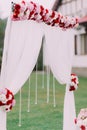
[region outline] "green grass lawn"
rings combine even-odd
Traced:
[[[52,74],[50,77],[50,99],[48,105],[47,102],[47,77],[45,73],[45,77],[44,82],[45,80],[44,88],[42,88],[42,75],[40,74],[38,74],[38,102],[36,106],[35,101],[35,76],[34,72],[31,76],[31,91],[30,106],[30,110],[29,114],[27,111],[28,97],[28,81],[27,81],[22,89],[22,126],[20,127],[18,126],[19,122],[19,93],[15,96],[16,100],[16,105],[10,113],[8,113],[7,126],[8,130],[62,130],[63,112],[63,105],[64,99],[65,87],[64,85],[60,85],[57,81],[55,81],[56,87],[56,106],[54,109],[53,104],[53,89],[52,78]],[[79,83],[80,81],[79,88],[75,93],[76,105],[76,110],[77,114],[79,112],[81,108],[83,108],[87,107],[87,78],[79,78]]]

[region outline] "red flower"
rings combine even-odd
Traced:
[[[9,91],[7,90],[6,98],[8,99],[9,97]]]
[[[51,16],[49,17],[54,18],[55,16],[55,12],[53,11]]]
[[[0,107],[3,107],[4,106],[4,108],[3,108],[7,112],[10,111],[14,105],[14,101],[16,101],[14,100],[14,96],[12,92],[6,88],[6,95],[5,95],[7,100],[6,103],[3,103],[3,101],[0,101]],[[10,96],[11,96],[11,97]],[[11,99],[10,99],[11,98]]]
[[[20,12],[19,10],[15,10],[14,12],[17,16]]]
[[[43,16],[44,8],[43,6],[40,6],[40,15]]]
[[[25,6],[25,1],[23,1],[22,2]]]
[[[19,15],[15,14],[14,13],[13,18],[18,18],[18,16]]]
[[[76,76],[76,74],[71,74],[71,76]]]
[[[70,91],[74,91],[75,89],[75,87],[74,86],[70,86],[69,92]]]
[[[74,120],[75,124],[77,124],[77,119]]]
[[[21,6],[18,4],[16,4],[15,7],[16,10],[20,10]]]
[[[83,130],[86,130],[85,126],[83,125],[82,124],[80,128]]]
[[[49,13],[48,9],[45,10],[47,15],[48,12]]]
[[[10,107],[10,110],[12,110],[12,104]]]
[[[4,106],[5,104],[0,101],[0,106]]]
[[[65,24],[61,22],[59,23],[59,27],[64,27]]]
[[[72,81],[73,82],[76,84],[76,78],[73,78]]]
[[[31,11],[29,16],[29,20],[31,18],[34,13],[34,11]]]
[[[12,104],[12,100],[8,100],[6,104],[7,105],[8,105]]]
[[[41,4],[40,6],[41,12],[42,10],[43,12],[44,8]]]

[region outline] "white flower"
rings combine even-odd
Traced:
[[[26,14],[27,20],[30,14],[30,10],[27,10]]]
[[[37,13],[39,14],[41,10],[40,11],[40,7],[41,6],[37,5],[36,12]]]
[[[2,103],[6,103],[7,99],[6,101],[6,96],[4,94],[0,94],[0,100]]]
[[[12,100],[12,95],[10,93],[9,98],[8,100]]]
[[[87,128],[87,118],[85,119],[84,120],[84,124]]]
[[[77,125],[78,126],[80,127],[82,124],[82,120],[78,120]]]
[[[28,3],[28,7],[30,11],[33,11],[34,7],[35,6],[31,3]]]
[[[72,17],[71,22],[72,25],[76,23],[75,18],[74,20]]]
[[[4,93],[2,94],[6,95],[7,93],[7,89],[0,89],[0,94]]]

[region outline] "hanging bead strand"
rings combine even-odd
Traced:
[[[53,106],[56,107],[56,103],[55,92],[55,79],[53,75]]]
[[[38,80],[37,82],[38,78],[38,71],[37,73],[38,69],[37,71],[38,67],[38,62],[37,60],[36,67],[36,81],[35,88],[36,86],[35,91],[35,104],[37,104],[37,88]]]
[[[49,103],[49,91],[50,79],[50,70],[48,65],[47,68],[47,103]]]
[[[43,46],[43,53],[42,51],[43,55],[43,65],[42,78],[42,88],[44,88],[44,43]],[[42,43],[44,42],[44,38],[43,36]]]
[[[29,88],[28,93],[28,108],[27,112],[30,112],[30,78],[29,76],[28,85]]]
[[[21,127],[21,114],[22,106],[21,108],[22,98],[21,94],[21,90],[20,88],[20,92],[19,95],[20,93],[19,102],[19,125],[17,126]]]

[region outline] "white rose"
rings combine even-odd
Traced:
[[[8,101],[9,100],[13,99],[12,98],[12,95],[10,93]]]
[[[79,128],[82,124],[82,120],[80,120],[77,122],[77,126],[79,126]]]
[[[0,94],[0,101],[4,103],[6,103],[6,96],[4,94]]]
[[[85,119],[84,120],[84,124],[87,128],[87,118]]]

